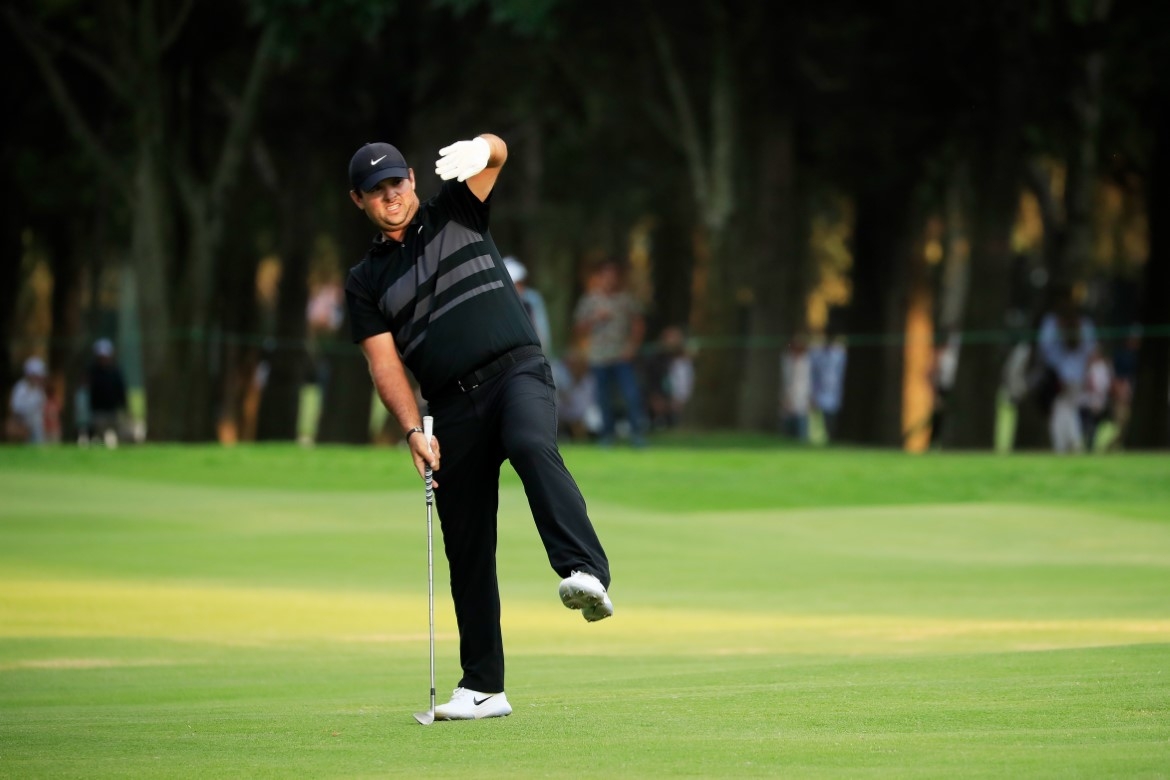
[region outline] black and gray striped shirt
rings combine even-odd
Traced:
[[[453,382],[513,348],[540,343],[488,230],[490,197],[482,203],[463,182],[444,182],[438,195],[423,202],[400,243],[378,235],[364,259],[350,270],[345,284],[351,334],[355,344],[380,333],[392,332],[401,358],[418,382],[425,399],[445,391]]]

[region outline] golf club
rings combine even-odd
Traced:
[[[432,472],[429,463],[425,468],[425,496],[427,512],[426,526],[427,530],[428,581],[429,643],[430,687],[430,705],[428,711],[413,714],[420,725],[429,725],[434,722],[436,690],[435,681],[435,643],[434,610],[433,551],[433,503]],[[423,420],[424,436],[429,450],[433,432],[433,416],[424,416]]]

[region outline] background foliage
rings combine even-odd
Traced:
[[[0,344],[5,386],[26,354],[45,353],[67,402],[95,336],[115,336],[145,391],[148,435],[156,440],[205,440],[224,436],[292,439],[305,377],[317,378],[325,395],[317,437],[324,442],[369,439],[369,382],[345,331],[313,332],[303,316],[309,296],[359,260],[370,231],[345,200],[344,166],[353,149],[372,139],[392,140],[413,163],[423,196],[437,188],[429,163],[443,144],[486,130],[503,135],[512,152],[493,204],[493,235],[503,251],[521,257],[550,305],[558,350],[568,347],[568,317],[590,262],[605,255],[627,258],[650,311],[650,336],[669,324],[685,325],[698,351],[698,384],[690,425],[775,431],[780,348],[794,333],[826,327],[852,336],[842,438],[882,446],[902,445],[908,400],[925,382],[912,367],[934,331],[965,334],[949,445],[989,449],[994,437],[999,368],[1014,337],[1035,326],[1054,284],[1071,284],[1109,338],[1140,322],[1145,331],[1131,446],[1167,444],[1168,331],[1167,166],[1167,12],[1161,4],[1129,0],[993,0],[979,3],[831,0],[811,7],[708,0],[684,14],[649,0],[598,8],[559,0],[379,2],[364,0],[114,0],[101,4],[22,1],[6,6],[0,33],[8,72],[3,95],[15,118],[2,156],[6,191],[17,194],[3,218]],[[271,367],[255,421],[245,425],[248,381],[262,356]]]

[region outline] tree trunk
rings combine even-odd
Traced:
[[[373,388],[364,356],[350,344],[348,339],[343,337],[348,331],[343,326],[342,335],[334,340],[322,340],[320,347],[324,354],[328,369],[322,393],[317,438],[317,443],[335,443],[366,444],[370,443],[370,415],[373,398]]]
[[[1010,300],[1012,269],[1011,233],[1018,207],[1022,156],[1020,132],[1024,95],[1020,77],[1027,24],[1026,9],[1010,8],[1008,3],[999,22],[1000,26],[993,97],[994,109],[987,115],[991,125],[983,129],[973,160],[972,186],[973,191],[969,296],[963,317],[964,333],[955,380],[947,405],[947,425],[942,439],[945,446],[961,448],[994,449],[1002,365],[1008,349],[1007,339],[992,335],[1002,333]]]
[[[10,259],[0,263],[0,398],[4,405],[0,413],[0,419],[6,418],[11,388],[19,377],[19,373],[13,370],[13,356],[10,349],[14,321],[15,304],[21,287],[24,250],[22,239],[23,225],[23,214],[16,208],[4,209],[0,222],[0,256]],[[0,429],[0,442],[4,439],[5,431]]]
[[[265,340],[261,335],[264,329],[261,316],[264,311],[257,298],[257,273],[260,255],[250,241],[235,240],[221,244],[218,278],[214,287],[217,292],[209,309],[225,335],[216,352],[211,355],[218,370],[213,377],[213,390],[220,398],[214,419],[219,441],[249,441],[255,439],[258,406],[257,369],[265,357]],[[233,214],[229,235],[246,236],[248,212],[241,209]]]
[[[1056,258],[1057,266],[1050,269],[1050,279],[1059,283],[1081,278],[1090,266],[1094,239],[1093,208],[1097,186],[1101,120],[1104,100],[1103,76],[1105,67],[1104,38],[1100,38],[1077,62],[1077,73],[1068,98],[1072,110],[1074,139],[1067,163],[1067,173],[1064,192],[1065,216],[1062,245]],[[1089,23],[1100,30],[1108,23],[1112,0],[1092,0]]]
[[[737,314],[729,265],[734,261],[722,245],[729,238],[722,233],[715,235],[705,232],[698,240],[692,288],[691,330],[702,344],[695,359],[695,384],[692,404],[694,421],[697,426],[707,428],[729,428],[736,420],[734,389],[739,382],[739,367]]]
[[[48,363],[52,369],[50,383],[61,410],[61,425],[63,439],[75,438],[73,397],[80,377],[92,355],[82,337],[82,291],[83,271],[89,254],[96,252],[88,230],[84,230],[72,220],[44,232],[50,242],[49,259],[53,280],[51,299],[51,338]]]
[[[991,336],[1001,332],[1005,324],[1004,315],[1008,309],[1012,258],[1010,238],[1018,192],[1011,167],[1004,160],[998,170],[976,175],[976,209],[972,229],[972,275],[963,328],[964,333],[954,386],[947,403],[947,425],[942,439],[945,446],[955,448],[993,449],[995,441],[997,407],[1002,369],[1008,346],[1005,339]]]
[[[887,187],[865,186],[858,191],[853,241],[852,297],[847,315],[851,336],[840,424],[840,439],[860,444],[900,447],[902,442],[903,333],[905,325],[905,305],[906,263],[910,252],[909,229],[909,182],[899,178],[886,181]]]
[[[1131,419],[1125,446],[1137,449],[1165,448],[1170,440],[1170,411],[1168,407],[1168,384],[1170,380],[1170,329],[1167,316],[1166,291],[1170,289],[1170,231],[1167,227],[1165,216],[1170,213],[1170,129],[1170,100],[1164,97],[1156,103],[1149,120],[1154,129],[1154,148],[1148,176],[1149,254],[1145,268],[1140,320],[1146,332],[1140,345]]]
[[[970,187],[970,171],[967,162],[963,161],[955,165],[947,179],[944,198],[945,224],[943,275],[937,308],[937,321],[943,329],[960,328],[967,300],[970,281],[970,245],[969,241]]]
[[[166,204],[171,201],[164,196],[165,186],[151,145],[140,146],[130,211],[132,228],[130,257],[138,288],[139,313],[146,403],[146,431],[150,439],[163,441],[180,439],[181,419],[184,413],[180,396],[179,364],[174,345],[176,335],[173,330],[168,279],[172,248]]]
[[[190,214],[185,226],[190,236],[182,259],[190,273],[181,276],[181,280],[170,292],[173,310],[180,312],[181,319],[176,323],[181,331],[171,348],[179,357],[179,378],[183,391],[182,401],[184,412],[177,424],[174,439],[182,441],[207,441],[215,439],[219,395],[216,391],[224,374],[224,365],[219,352],[222,348],[222,323],[211,293],[212,283],[210,279],[196,282],[193,277],[214,273],[221,249],[205,220]]]
[[[314,221],[306,206],[312,202],[303,193],[298,197],[289,198],[281,213],[288,218],[282,230],[281,273],[277,304],[275,345],[269,360],[270,371],[261,399],[257,433],[258,440],[296,440],[301,391],[307,368],[305,342],[307,334],[306,309],[308,298],[308,276]]]
[[[686,329],[691,303],[692,290],[689,281],[692,277],[695,252],[693,218],[686,205],[675,199],[666,203],[664,212],[660,214],[653,233],[653,280],[656,308],[650,325],[654,326],[653,334],[670,325]]]
[[[695,360],[695,383],[692,401],[693,419],[698,427],[725,428],[735,424],[735,398],[727,389],[738,386],[740,362],[735,347],[739,335],[735,269],[737,260],[731,244],[731,220],[737,209],[735,198],[737,78],[727,10],[711,4],[707,41],[711,56],[709,77],[706,81],[708,123],[704,129],[691,93],[695,85],[688,83],[670,39],[653,11],[647,18],[651,38],[669,94],[674,123],[670,130],[672,141],[681,141],[687,165],[699,233],[695,241],[690,320],[691,332],[702,343]]]
[[[783,116],[769,122],[762,136],[757,196],[754,200],[754,245],[746,247],[746,256],[752,258],[748,336],[740,393],[738,426],[745,429],[774,432],[780,428],[780,362],[786,337],[806,326],[807,274],[805,270],[804,233],[797,185],[794,123],[791,117]]]

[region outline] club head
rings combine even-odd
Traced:
[[[415,713],[414,717],[419,724],[424,725],[431,725],[434,721],[434,713],[432,709],[431,711],[425,712]]]

